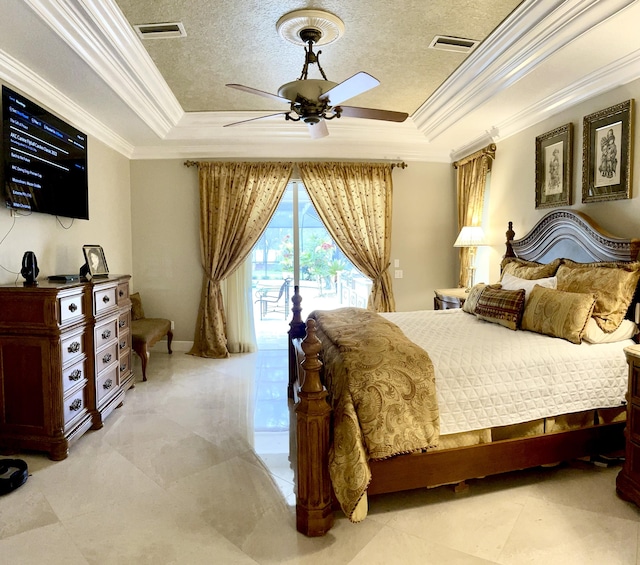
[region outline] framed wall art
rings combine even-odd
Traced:
[[[586,116],[583,120],[583,159],[582,202],[587,203],[631,198],[633,147],[633,99],[624,102]]]
[[[536,138],[535,209],[570,205],[572,192],[573,134],[573,123],[568,123],[544,134]]]

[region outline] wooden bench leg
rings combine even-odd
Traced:
[[[146,369],[149,356],[149,352],[148,352],[146,344],[143,344],[143,345],[140,349],[139,355],[141,359],[142,367],[143,381],[147,381],[146,373]]]
[[[167,334],[167,341],[168,353],[171,354],[172,354],[171,344],[172,342],[173,336],[173,332],[170,330]]]

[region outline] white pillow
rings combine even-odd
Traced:
[[[551,277],[531,280],[520,278],[505,272],[501,280],[502,289],[511,290],[525,289],[525,304],[527,303],[531,291],[536,284],[544,288],[555,289],[557,288],[557,277]]]
[[[629,339],[638,333],[638,328],[633,321],[626,319],[623,320],[617,329],[609,333],[604,332],[598,325],[594,318],[590,318],[587,323],[583,336],[583,340],[593,344],[606,343],[610,343]]]

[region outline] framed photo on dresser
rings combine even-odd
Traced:
[[[107,276],[109,272],[103,249],[100,245],[83,245],[83,251],[89,274],[93,277]]]
[[[566,206],[571,205],[573,145],[573,123],[568,123],[544,134],[536,138],[536,186],[535,209]]]

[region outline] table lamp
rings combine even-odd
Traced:
[[[486,245],[484,232],[480,226],[464,226],[461,230],[454,244],[454,247],[463,247],[469,249],[469,265],[467,268],[467,285],[466,289],[468,292],[474,283],[475,271],[475,258],[477,246]]]

